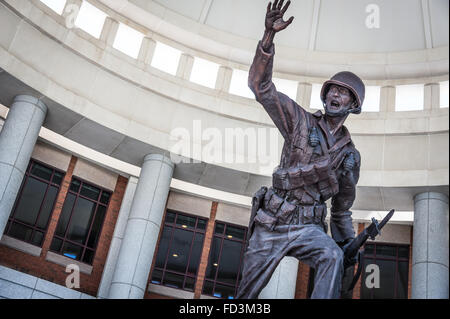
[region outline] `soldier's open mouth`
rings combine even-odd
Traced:
[[[337,109],[338,108],[340,107],[340,103],[339,103],[336,101],[332,101],[331,104],[332,107]]]

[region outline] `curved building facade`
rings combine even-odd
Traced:
[[[178,298],[182,299],[235,298],[240,279],[252,196],[262,185],[270,186],[273,168],[278,164],[284,141],[272,121],[247,89],[248,71],[264,26],[265,5],[257,1],[202,0],[188,1],[148,0],[0,0],[0,298],[100,298],[107,299]],[[275,39],[276,50],[273,80],[278,89],[311,113],[323,108],[319,99],[321,85],[338,71],[349,70],[363,78],[368,93],[360,115],[351,115],[345,123],[363,160],[353,211],[353,227],[358,234],[374,217],[380,221],[391,208],[397,212],[376,240],[366,242],[363,274],[350,296],[356,299],[397,298],[448,298],[448,198],[449,194],[448,109],[448,1],[435,0],[383,2],[304,0],[293,2],[289,10],[296,18],[291,27]],[[310,296],[315,271],[293,258],[284,258],[259,298],[304,299]]]

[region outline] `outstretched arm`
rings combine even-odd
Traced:
[[[295,18],[292,16],[286,21],[283,20],[283,16],[286,11],[290,5],[290,1],[289,0],[283,8],[284,0],[279,1],[275,0],[273,5],[269,2],[267,9],[265,24],[265,32],[262,41],[262,48],[267,52],[273,44],[273,40],[276,33],[283,30],[289,26]]]
[[[275,0],[273,4],[269,2],[265,20],[265,30],[263,38],[259,43],[249,74],[249,86],[255,95],[257,101],[261,103],[283,136],[285,140],[290,140],[296,124],[301,116],[302,111],[297,104],[285,95],[277,91],[275,86],[272,81],[273,60],[275,52],[273,40],[276,33],[285,29],[293,22],[293,17],[286,21],[283,20],[283,16],[290,4],[289,0],[283,8],[284,1]]]

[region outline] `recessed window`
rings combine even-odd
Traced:
[[[449,81],[443,81],[445,82],[440,82],[440,108],[449,108]]]
[[[144,35],[136,30],[124,24],[120,23],[118,29],[113,46],[116,49],[136,59],[138,57]]]
[[[199,58],[195,57],[191,74],[190,81],[211,88],[215,88],[215,85],[219,68],[219,65],[215,63]]]
[[[104,12],[87,2],[88,1],[83,1],[75,23],[76,26],[85,31],[96,38],[99,38],[101,34],[105,20],[107,16]]]
[[[362,108],[362,112],[379,112],[380,108],[380,99],[381,87],[377,86],[366,86],[365,97]]]
[[[194,291],[195,285],[203,244],[207,224],[207,220],[205,219],[170,211],[168,211],[165,218],[163,232],[159,244],[154,268],[151,275],[151,283],[168,287],[190,291]]]
[[[210,251],[203,289],[203,294],[225,299],[234,299],[242,276],[243,256],[246,237],[247,233],[247,229],[243,227],[235,226],[219,222],[216,223]]]
[[[324,110],[323,103],[320,96],[323,84],[312,84],[311,98],[310,103],[310,109],[317,110]]]
[[[156,45],[152,61],[151,66],[168,73],[174,75],[176,75],[180,58],[181,56],[181,51],[159,42],[157,42]]]
[[[255,98],[255,96],[248,86],[248,72],[236,69],[233,69],[232,76],[230,84],[229,93],[236,95],[253,99]]]
[[[396,96],[395,111],[410,111],[423,110],[424,106],[424,84],[419,84],[417,85],[400,85],[396,87]]]
[[[62,14],[65,7],[67,1],[65,0],[39,0],[51,9],[60,15]]]
[[[39,247],[42,247],[44,236],[48,227],[49,221],[64,175],[64,173],[55,169],[32,160],[29,165],[24,177],[15,205],[9,219],[5,230],[5,234],[11,237],[21,240]]]
[[[361,299],[408,299],[408,284],[409,262],[409,245],[401,245],[387,244],[371,243],[365,245],[365,251],[363,268],[361,282]],[[367,287],[366,283],[366,276],[370,275],[373,271],[369,272],[365,271],[369,265],[376,265],[379,270],[379,288]]]
[[[283,79],[277,78],[273,78],[272,80],[276,87],[277,91],[283,93],[295,101],[297,96],[297,93],[298,83],[294,81]]]
[[[50,250],[72,259],[80,261],[88,264],[92,264],[101,231],[111,196],[111,192],[103,190],[98,187],[74,178],[71,183],[69,190],[66,197],[51,246]]]

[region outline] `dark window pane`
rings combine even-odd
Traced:
[[[70,240],[81,244],[85,244],[87,235],[91,222],[95,208],[96,204],[88,200],[82,198],[78,198],[73,211],[69,227],[67,233],[66,237]]]
[[[70,187],[70,191],[72,191],[76,193],[78,193],[81,183],[81,182],[75,179],[73,180],[72,181]]]
[[[216,284],[214,292],[214,296],[217,297],[225,299],[234,299],[234,287],[226,286],[227,285]]]
[[[375,251],[375,249],[373,248],[375,248],[373,244],[366,244],[364,248],[365,255],[374,255]]]
[[[171,232],[173,228],[165,226],[161,237],[156,258],[155,267],[162,268],[164,268],[165,262],[167,256],[169,244],[170,240]]]
[[[214,280],[219,262],[219,256],[221,244],[222,239],[214,237],[216,238],[213,238],[211,246],[209,259],[207,269],[205,274],[206,278]]]
[[[396,257],[396,247],[394,246],[380,245],[376,245],[376,254],[377,258],[380,257]]]
[[[62,246],[63,241],[61,239],[57,238],[53,238],[52,244],[51,245],[50,250],[55,252],[59,252]]]
[[[186,277],[185,282],[184,288],[185,290],[194,291],[195,285],[195,279],[190,277]]]
[[[46,229],[48,224],[49,219],[55,202],[58,191],[58,188],[51,186],[48,190],[43,203],[42,208],[37,221],[36,226],[42,229]]]
[[[70,259],[80,260],[82,252],[82,247],[65,242],[63,247],[62,254],[67,257],[72,258]]]
[[[82,262],[89,264],[92,264],[94,256],[94,251],[86,249],[85,253],[84,254]]]
[[[58,223],[56,230],[56,235],[63,237],[64,237],[71,213],[75,202],[76,196],[70,193],[68,193],[64,203],[63,207]]]
[[[106,205],[108,205],[111,195],[109,192],[107,192],[103,191],[101,196],[100,198],[100,202]]]
[[[100,193],[100,189],[97,188],[93,186],[86,184],[83,183],[80,193],[80,195],[87,197],[95,201],[97,201],[99,197]]]
[[[161,284],[162,275],[162,271],[157,269],[154,269],[152,274],[151,283],[156,284]]]
[[[193,238],[193,232],[187,231],[180,229],[175,229],[174,232],[172,243],[167,260],[167,264],[166,269],[178,272],[185,273],[186,271],[190,248]]]
[[[374,299],[390,299],[394,298],[395,271],[396,264],[395,261],[385,260],[377,260],[376,263],[379,267],[380,271],[380,288],[374,289]]]
[[[47,184],[29,176],[27,180],[22,192],[20,199],[14,214],[14,218],[25,223],[30,225],[34,225],[40,209],[48,184]]]
[[[213,289],[214,283],[209,281],[205,281],[204,283],[203,290],[203,294],[212,296],[213,294]]]
[[[206,230],[207,221],[202,219],[199,219],[197,225],[197,229],[202,230]]]
[[[184,276],[166,272],[164,276],[163,283],[163,285],[174,288],[182,288],[183,283],[184,279]]]
[[[28,242],[30,241],[32,233],[32,229],[26,226],[17,223],[13,223],[9,231],[8,235],[17,239]]]
[[[61,185],[64,175],[64,174],[57,172],[55,172],[52,179],[52,183],[59,185]]]
[[[225,226],[224,224],[220,223],[216,223],[215,229],[214,233],[217,234],[223,234]]]
[[[223,244],[222,253],[220,259],[218,270],[217,281],[234,285],[236,282],[237,277],[240,264],[240,260],[242,245],[243,243],[226,240],[224,240]]]
[[[176,224],[178,226],[182,226],[180,227],[188,229],[193,229],[195,228],[196,218],[182,215],[178,215],[177,217]]]
[[[174,213],[168,212],[167,212],[165,220],[165,223],[169,223],[170,224],[174,223],[175,219],[175,215],[176,216]]]
[[[397,293],[396,298],[401,299],[407,299],[408,297],[408,282],[409,262],[404,261],[406,262],[399,262],[398,265],[397,286]]]
[[[198,266],[199,265],[202,251],[204,234],[201,234],[197,233],[194,238],[194,241],[191,253],[189,265],[188,270],[188,274],[195,276],[197,272]]]
[[[399,246],[398,249],[398,257],[401,258],[409,258],[409,246]]]
[[[49,168],[43,166],[39,164],[35,163],[32,168],[31,170],[31,174],[46,180],[50,182],[51,178],[53,170]]]
[[[88,247],[93,248],[95,248],[95,246],[99,238],[103,223],[106,213],[106,207],[102,206],[98,206],[98,207],[92,227],[89,237],[88,243]]]
[[[44,235],[43,233],[35,231],[33,235],[31,240],[31,244],[41,247],[42,243],[43,243]]]
[[[227,226],[226,229],[225,234],[227,238],[231,239],[244,240],[245,234],[245,229],[229,226]]]

